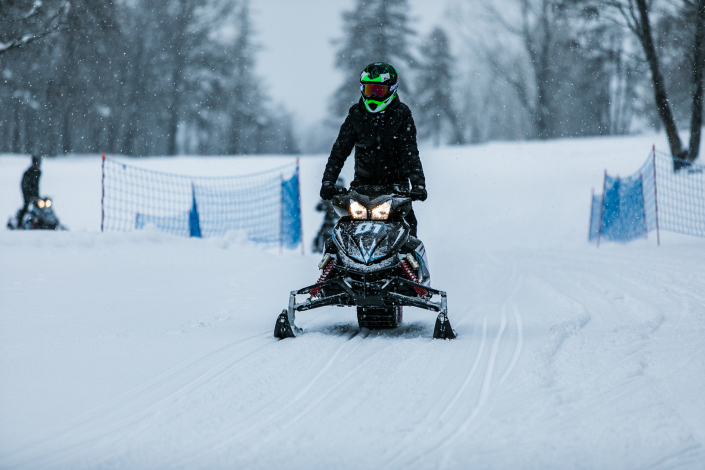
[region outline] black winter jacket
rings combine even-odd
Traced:
[[[39,179],[41,175],[41,170],[37,170],[31,167],[24,173],[22,180],[21,187],[25,204],[35,198],[39,198]]]
[[[322,180],[335,182],[343,166],[353,147],[355,148],[355,176],[351,186],[371,184],[378,185],[400,184],[407,187],[410,181],[412,185],[425,185],[425,179],[416,142],[416,129],[410,109],[396,98],[382,113],[371,113],[367,111],[362,100],[350,108],[349,113],[341,128],[337,139],[333,146]]]

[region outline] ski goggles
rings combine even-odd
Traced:
[[[385,85],[374,83],[370,83],[366,84],[361,84],[361,91],[365,97],[377,96],[378,98],[382,98],[386,96],[390,91],[396,90],[396,85],[390,87]]]

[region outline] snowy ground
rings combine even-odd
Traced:
[[[626,469],[705,468],[705,240],[662,233],[659,249],[654,236],[626,245],[604,243],[599,249],[586,242],[591,187],[601,188],[602,168],[625,175],[637,170],[654,142],[666,149],[662,136],[476,146],[422,151],[431,198],[415,205],[435,287],[448,291],[450,318],[460,337],[453,341],[431,341],[434,315],[414,309],[405,309],[405,324],[396,331],[359,331],[353,309],[333,308],[299,314],[297,321],[307,334],[281,343],[271,336],[276,316],[286,305],[288,291],[315,281],[318,257],[309,254],[265,252],[234,236],[207,240],[179,239],[154,231],[100,234],[100,160],[97,156],[45,160],[42,193],[53,196],[57,213],[72,230],[67,233],[21,233],[0,231],[0,469],[168,468],[173,469],[260,468]],[[188,174],[232,174],[276,166],[283,158],[185,158],[130,160],[136,165]],[[309,241],[321,219],[314,211],[324,157],[302,158],[304,230]],[[20,204],[18,183],[28,159],[0,156],[0,215],[12,215]]]

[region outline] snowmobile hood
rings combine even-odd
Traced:
[[[398,251],[398,248],[408,240],[410,229],[404,221],[394,221],[390,222],[382,221],[353,220],[347,216],[339,222],[334,231],[336,245],[346,256],[359,263],[367,265],[386,259]]]

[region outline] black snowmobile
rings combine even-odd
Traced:
[[[16,222],[16,217],[8,219],[7,228],[11,230],[67,230],[67,228],[61,224],[54,212],[51,198],[46,197],[44,198],[37,198],[31,201],[27,210],[19,223]]]
[[[293,337],[302,332],[295,324],[295,313],[325,306],[356,306],[359,328],[380,329],[397,327],[402,323],[402,306],[411,306],[438,312],[433,338],[452,339],[457,337],[448,320],[446,293],[430,287],[430,277],[423,242],[410,235],[410,227],[404,219],[412,207],[407,191],[392,187],[361,186],[335,196],[332,201],[337,213],[341,216],[325,245],[324,257],[318,267],[322,272],[316,284],[291,292],[288,307],[278,316],[273,335],[281,339]],[[302,303],[297,303],[297,295],[309,295]],[[433,296],[439,296],[441,301],[432,301]]]

